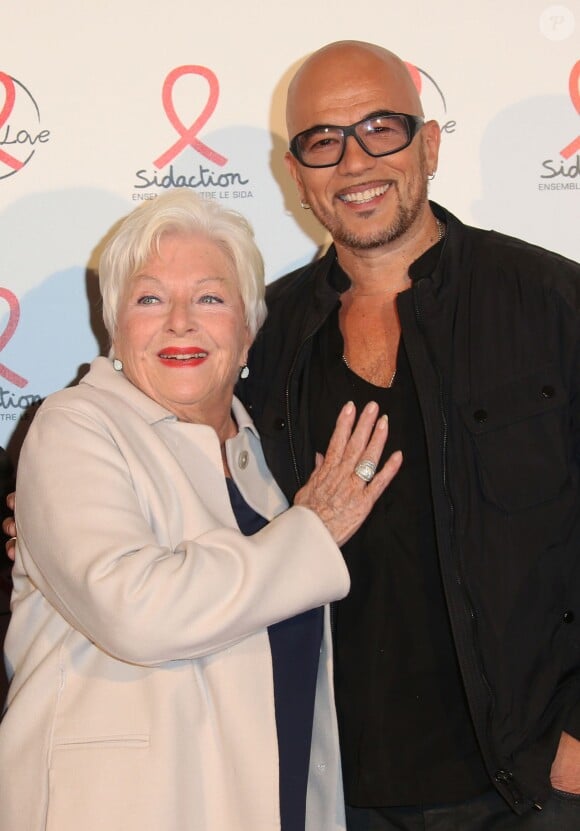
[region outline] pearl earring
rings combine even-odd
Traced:
[[[117,371],[122,371],[123,367],[123,363],[120,359],[116,358],[113,361],[113,368]]]
[[[249,369],[247,365],[244,365],[241,369],[240,374],[240,378],[242,379],[246,379],[248,378],[250,373]]]

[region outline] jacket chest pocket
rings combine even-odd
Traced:
[[[507,512],[523,510],[553,499],[560,493],[569,476],[569,437],[567,397],[565,389],[556,370],[551,367],[489,391],[476,400],[461,406],[461,414],[472,440],[480,485],[486,500]]]

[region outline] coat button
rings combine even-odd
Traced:
[[[286,426],[286,422],[284,418],[277,418],[274,423],[275,429],[279,430],[283,430]]]
[[[550,385],[546,385],[542,388],[541,393],[541,397],[545,399],[550,399],[554,397],[555,391],[554,387]]]
[[[563,614],[563,619],[564,623],[569,624],[573,623],[575,619],[574,611],[568,610]]]
[[[243,470],[247,467],[249,459],[249,455],[247,451],[244,450],[239,453],[238,460],[238,464],[239,468]]]
[[[479,409],[473,413],[473,417],[477,423],[483,424],[487,421],[488,417],[487,411],[483,409]]]

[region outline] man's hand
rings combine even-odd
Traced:
[[[15,557],[16,525],[13,514],[12,516],[6,517],[2,523],[2,529],[5,535],[9,538],[5,545],[6,555],[13,561]],[[15,493],[13,492],[6,497],[6,503],[9,509],[14,513],[15,505]]]
[[[557,752],[552,765],[551,772],[551,784],[555,789],[569,793],[576,794],[580,794],[580,741],[565,732],[562,732]]]

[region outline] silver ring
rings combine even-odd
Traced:
[[[354,471],[355,475],[367,483],[370,483],[376,474],[376,464],[370,460],[364,459],[357,464]]]

